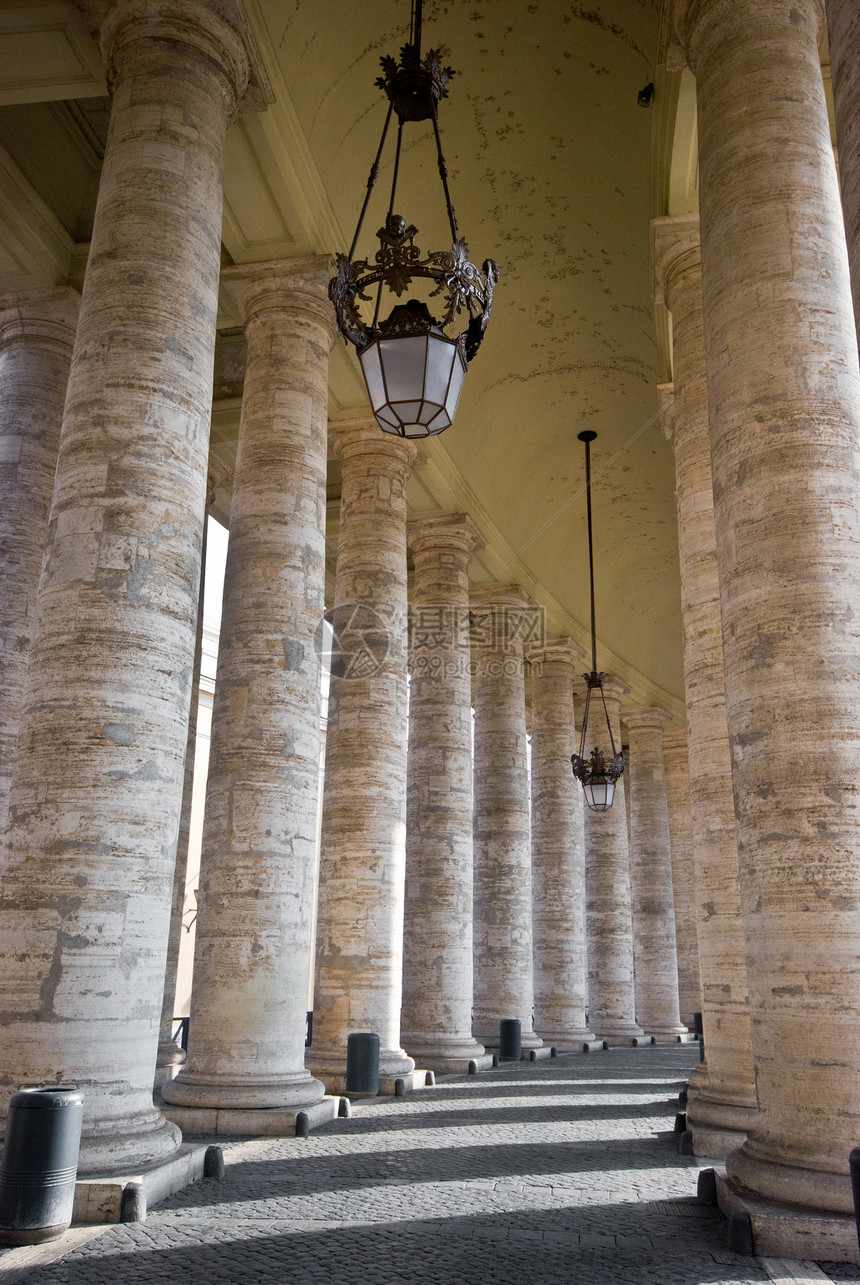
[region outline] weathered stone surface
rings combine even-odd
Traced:
[[[827,0],[826,8],[832,75],[833,96],[836,125],[840,185],[850,267],[855,320],[860,319],[860,12],[854,0]]]
[[[335,330],[325,290],[332,271],[329,259],[306,259],[229,269],[225,275],[244,319],[248,353],[232,501],[204,827],[188,1059],[178,1078],[162,1090],[166,1102],[180,1106],[186,1123],[189,1108],[303,1108],[321,1099],[324,1087],[304,1070],[304,1052],[319,771],[320,695],[320,636],[324,607],[327,358]]]
[[[623,775],[617,782],[613,807],[606,813],[593,813],[583,802],[586,863],[586,929],[587,933],[589,1024],[595,1035],[608,1041],[625,1043],[645,1033],[635,1018],[634,968],[627,819],[625,813],[625,783]],[[615,745],[620,747],[620,699],[629,688],[618,680],[607,676],[603,690]],[[611,758],[602,704],[593,702],[589,723],[589,750],[595,743]]]
[[[631,905],[633,929],[636,1019],[647,1034],[662,1037],[676,1036],[687,1030],[680,1021],[671,856],[662,736],[669,715],[657,707],[623,711],[623,720],[629,736],[629,762],[626,773],[630,807],[630,849]]]
[[[528,652],[531,663],[531,820],[535,1030],[545,1043],[561,1050],[581,1051],[583,1042],[593,1038],[585,1019],[587,999],[587,955],[585,921],[585,858],[582,791],[571,770],[570,758],[577,748],[573,695],[574,668],[582,661],[583,651],[569,639],[555,639],[539,650]]]
[[[32,637],[38,581],[47,532],[60,431],[80,300],[78,293],[67,286],[0,296],[0,530],[0,829],[5,826],[11,780]]]
[[[201,549],[201,570],[198,594],[193,669],[183,779],[183,789],[173,875],[171,904],[154,1090],[157,1095],[165,1083],[174,1076],[186,1059],[186,1051],[172,1039],[187,881],[193,795],[203,638],[203,610],[206,574],[208,515],[214,489],[211,473],[207,478],[207,498]]]
[[[696,931],[697,903],[693,847],[687,739],[684,728],[670,725],[663,730],[663,747],[672,867],[678,973],[679,1007],[682,1022],[692,1030],[694,1012],[701,1012],[701,991],[697,935]]]
[[[472,593],[475,662],[474,797],[474,1034],[488,1047],[498,1047],[500,1019],[519,1019],[523,1049],[542,1048],[542,1040],[532,1030],[533,992],[531,864],[523,644],[523,636],[535,605],[519,586],[492,586]]]
[[[727,719],[732,756],[759,1116],[745,1144],[726,1161],[730,1178],[760,1196],[810,1209],[849,1213],[853,1209],[846,1157],[860,1138],[860,897],[858,781],[860,762],[857,656],[860,645],[860,491],[860,375],[843,224],[818,55],[822,6],[815,0],[776,6],[764,0],[715,0],[692,8],[688,43],[698,96],[703,296],[717,543],[722,605]]]
[[[674,444],[680,563],[692,829],[698,904],[698,934],[706,1060],[691,1076],[686,1118],[699,1154],[725,1155],[736,1135],[739,1143],[754,1120],[756,1102],[749,1019],[745,939],[738,879],[738,849],[726,713],[720,599],[708,423],[708,402],[703,331],[698,217],[684,216],[653,221],[654,276],[673,318],[674,403],[663,421]],[[699,1134],[707,1141],[700,1147]]]
[[[364,419],[330,426],[342,469],[340,527],[333,620],[334,636],[326,751],[318,912],[313,1044],[306,1062],[332,1093],[344,1088],[347,1039],[350,1032],[374,1032],[380,1036],[380,1075],[388,1078],[410,1074],[415,1064],[400,1046],[406,799],[407,718],[407,655],[406,482],[417,450],[412,443],[382,433],[373,419]]]
[[[411,642],[403,980],[402,1043],[420,1066],[442,1071],[462,1071],[485,1050],[471,1035],[473,977],[472,740],[468,570],[473,550],[481,544],[479,532],[464,514],[427,518],[413,523],[407,532],[414,559]]]
[[[21,1081],[74,1080],[86,1096],[80,1171],[117,1170],[172,1154],[180,1135],[152,1106],[152,1087],[161,1010],[173,866],[182,793],[205,492],[220,247],[222,157],[226,126],[247,80],[248,63],[240,36],[208,6],[180,1],[168,5],[123,2],[110,11],[101,32],[114,90],[113,108],[65,410],[22,728],[11,794],[0,913],[0,1012],[3,1098]]]

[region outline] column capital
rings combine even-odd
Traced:
[[[658,43],[658,65],[664,66],[671,71],[679,71],[689,67],[695,72],[695,39],[700,19],[706,8],[716,8],[712,0],[669,0],[664,4]],[[825,21],[824,0],[801,0],[794,8],[798,10],[806,9],[817,23],[820,37]],[[720,0],[728,13],[737,6],[737,0]]]
[[[520,585],[513,583],[505,584],[490,582],[473,586],[470,592],[470,605],[473,610],[490,610],[497,607],[531,609],[537,608],[537,604],[530,594]]]
[[[413,520],[407,524],[407,546],[417,553],[430,549],[440,549],[460,551],[470,556],[475,551],[484,546],[484,540],[480,532],[469,516],[463,513],[441,514]]]
[[[330,335],[329,346],[333,343],[336,332],[335,316],[328,297],[328,283],[333,273],[334,261],[329,255],[307,255],[288,259],[264,261],[247,265],[233,265],[221,271],[221,287],[237,308],[246,329],[251,321],[270,314],[305,313],[325,326]]]
[[[0,294],[0,349],[17,340],[57,343],[70,347],[74,341],[80,304],[80,294],[70,286],[59,286]]]
[[[673,716],[658,706],[640,707],[621,710],[621,720],[628,730],[636,732],[650,730],[661,731],[665,724],[671,722]]]
[[[532,667],[533,676],[545,673],[569,673],[572,679],[578,667],[585,663],[587,656],[586,649],[569,637],[558,637],[526,648],[526,656]]]
[[[107,79],[111,90],[134,42],[156,34],[160,40],[187,46],[215,59],[223,68],[232,87],[239,112],[263,110],[274,101],[274,93],[242,0],[89,0],[78,0],[78,6],[91,33],[98,39],[105,62]]]
[[[329,422],[329,448],[336,457],[343,460],[357,456],[376,456],[390,461],[390,465],[399,464],[406,475],[415,462],[424,458],[414,442],[382,431],[374,418],[369,416],[345,421]]]
[[[606,674],[603,684],[604,696],[609,700],[620,702],[631,690],[630,686],[621,679],[611,674]],[[574,694],[582,700],[586,697],[587,686],[583,677],[574,682]]]
[[[690,279],[699,280],[701,273],[701,261],[699,216],[696,212],[652,219],[650,227],[652,293],[657,303],[664,303],[672,312],[672,301],[676,290]]]

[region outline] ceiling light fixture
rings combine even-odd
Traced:
[[[485,260],[482,272],[469,261],[467,243],[460,237],[448,185],[448,173],[439,136],[437,107],[454,72],[441,64],[441,50],[431,50],[421,58],[422,0],[414,1],[409,43],[402,47],[399,64],[391,55],[381,58],[383,75],[375,81],[388,97],[389,107],[349,255],[337,254],[337,273],[328,287],[341,335],[357,349],[374,416],[382,431],[411,439],[437,435],[451,425],[456,411],[466,370],[480,345],[489,319],[499,269],[493,260]],[[419,229],[394,212],[405,123],[431,120],[452,241],[452,249],[423,255],[414,242]],[[385,222],[377,233],[380,245],[373,262],[353,257],[376,180],[392,114],[399,117],[391,193]],[[437,320],[423,299],[399,300],[416,277],[436,283],[428,298],[442,296],[443,316]],[[445,333],[465,307],[469,318],[467,328],[454,338]],[[362,318],[356,301],[374,302],[369,288],[376,286],[373,316],[369,323]],[[384,288],[397,299],[388,317],[379,321]]]
[[[592,654],[592,671],[584,676],[586,684],[586,698],[578,753],[571,756],[573,774],[582,784],[587,805],[592,811],[603,812],[610,810],[614,801],[616,783],[624,771],[624,755],[622,749],[616,750],[603,690],[605,674],[597,671],[591,489],[590,458],[590,444],[598,435],[592,431],[584,431],[577,436],[585,445],[585,460],[590,591]],[[610,754],[608,759],[598,746],[593,747],[590,758],[585,759],[585,750],[588,743],[592,696],[594,691],[599,691],[609,740]]]

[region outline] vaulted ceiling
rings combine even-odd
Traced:
[[[456,73],[439,117],[457,215],[475,262],[493,256],[502,270],[492,320],[482,349],[469,370],[456,422],[446,434],[425,444],[408,493],[412,514],[469,510],[487,540],[472,569],[475,581],[521,582],[547,609],[549,630],[588,641],[588,597],[581,429],[599,433],[593,448],[599,660],[631,684],[631,699],[680,712],[683,687],[673,460],[657,419],[657,384],[670,378],[668,318],[651,300],[648,223],[652,216],[696,208],[695,111],[690,79],[656,71],[660,0],[473,0],[425,0],[424,47],[443,45]],[[240,263],[348,248],[385,111],[385,99],[374,84],[381,54],[397,52],[409,33],[409,0],[247,0],[246,7],[275,100],[266,111],[241,118],[228,131],[225,177],[224,262]],[[109,111],[98,51],[74,4],[24,2],[0,7],[0,290],[62,280],[82,282]],[[227,516],[244,358],[238,316],[226,291],[222,300],[213,421],[213,459],[219,474],[218,508]],[[399,212],[419,226],[421,250],[446,248],[446,220],[428,125],[407,131]],[[367,412],[355,355],[338,342],[330,360],[330,414],[333,420]],[[371,254],[391,175],[388,155],[360,249]],[[331,536],[336,537],[337,469],[331,468]],[[650,108],[638,105],[638,92],[651,81],[656,87]]]

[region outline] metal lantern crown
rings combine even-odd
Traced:
[[[479,347],[490,316],[498,269],[493,259],[484,261],[482,272],[469,261],[467,244],[459,233],[448,187],[447,172],[439,135],[437,107],[454,72],[441,64],[440,50],[431,50],[421,59],[421,0],[416,0],[411,41],[402,48],[399,63],[389,56],[381,58],[383,74],[376,82],[388,98],[389,106],[377,153],[370,171],[364,200],[349,255],[337,254],[337,273],[328,286],[341,336],[356,346],[375,419],[383,431],[409,439],[440,434],[453,422],[467,368]],[[419,229],[394,212],[404,123],[432,120],[438,162],[452,238],[451,250],[431,252],[424,257],[414,241]],[[380,246],[372,263],[354,256],[393,114],[399,118],[391,194],[385,222],[377,233]],[[441,297],[442,317],[433,316],[426,302],[414,299],[399,302],[414,278],[427,278],[436,284],[429,298]],[[465,308],[468,315],[467,328],[453,338],[445,332]],[[387,317],[379,321],[384,287],[397,301]],[[372,320],[367,322],[359,312],[358,300],[374,304]],[[376,286],[375,301],[369,288]]]
[[[584,675],[587,691],[578,753],[571,756],[573,774],[583,787],[586,804],[592,811],[606,812],[613,806],[616,783],[624,771],[624,751],[616,749],[603,691],[604,673],[597,672],[591,495],[590,444],[597,436],[593,431],[584,431],[577,436],[585,445],[585,458],[591,618],[592,658],[592,671]],[[592,711],[592,693],[599,690],[611,753],[608,759],[598,746],[593,747],[590,758],[585,757],[589,734],[589,721]]]

